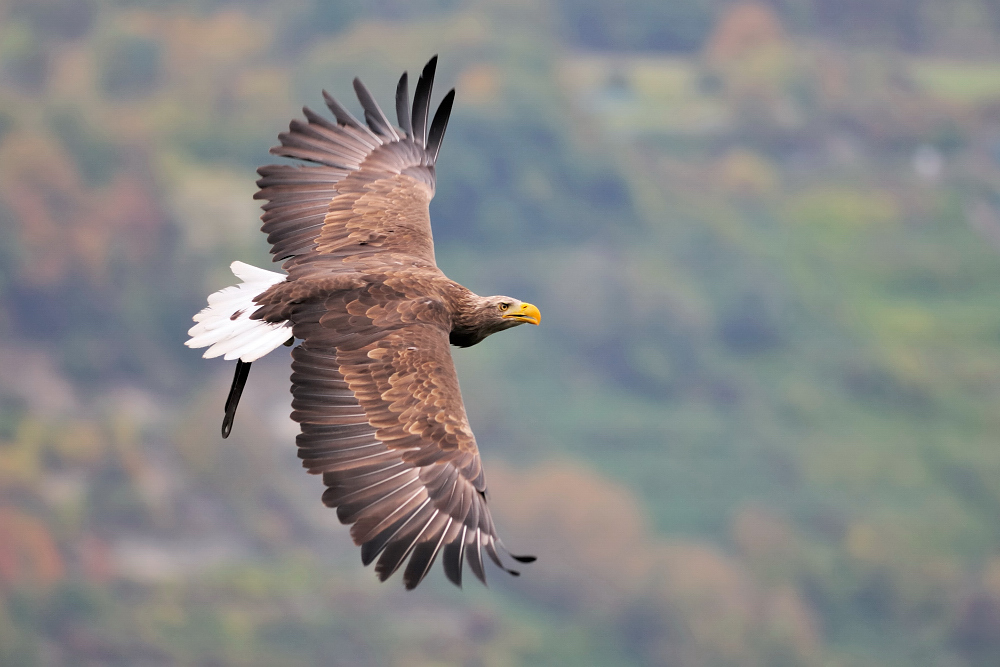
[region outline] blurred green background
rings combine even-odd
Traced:
[[[319,665],[993,666],[1000,663],[1000,6],[998,0],[632,0],[383,0],[362,4],[305,0],[0,0],[0,665]],[[285,349],[256,364],[231,439],[217,435],[233,363],[204,360],[181,344],[207,293],[234,282],[227,265],[234,259],[269,266],[254,193],[255,168],[304,102],[320,109],[324,87],[356,109],[349,81],[359,74],[388,109],[399,72],[415,73],[433,53],[441,53],[436,99],[454,84],[459,95],[438,166],[438,192],[432,208],[439,262],[450,276],[482,294],[508,293],[540,305],[545,324],[507,333],[455,354],[469,412],[484,455],[499,530],[513,550],[540,556],[519,580],[491,569],[491,587],[452,588],[437,569],[414,593],[375,580],[295,456]]]

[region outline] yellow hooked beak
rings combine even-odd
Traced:
[[[518,309],[507,312],[501,317],[507,319],[513,319],[520,322],[524,322],[539,325],[541,317],[539,309],[531,303],[522,303]]]

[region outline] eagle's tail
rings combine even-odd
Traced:
[[[273,323],[250,319],[251,314],[260,306],[252,300],[273,285],[285,279],[284,275],[262,269],[238,261],[231,264],[232,272],[244,282],[211,294],[208,298],[208,306],[194,316],[195,325],[187,332],[192,337],[184,344],[193,348],[209,347],[203,355],[206,359],[222,356],[227,360],[239,359],[245,362],[252,362],[280,346],[292,337],[291,322]]]
[[[284,275],[262,269],[238,261],[231,264],[232,272],[244,282],[211,294],[208,298],[208,306],[194,316],[195,325],[187,332],[192,337],[184,344],[192,348],[209,347],[203,355],[206,359],[221,356],[228,360],[238,359],[236,372],[226,405],[222,434],[224,438],[229,435],[238,403],[252,362],[292,339],[291,322],[273,323],[250,319],[250,315],[258,308],[254,298],[275,284],[285,279]]]

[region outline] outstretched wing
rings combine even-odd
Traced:
[[[465,559],[476,576],[485,583],[482,551],[504,570],[498,551],[501,546],[486,501],[484,476],[474,436],[469,426],[449,348],[450,323],[444,306],[429,299],[407,299],[398,294],[386,294],[386,285],[372,285],[299,305],[292,317],[295,335],[305,341],[293,351],[292,369],[293,419],[301,424],[298,452],[309,472],[321,473],[327,489],[322,498],[350,528],[365,566],[376,560],[377,577],[384,581],[409,559],[403,575],[406,588],[416,588],[441,553],[447,578],[460,586]]]
[[[444,97],[428,129],[427,123],[432,85],[437,59],[435,55],[424,68],[416,87],[412,112],[409,108],[406,72],[397,86],[396,105],[400,129],[394,128],[362,82],[355,78],[354,87],[364,110],[365,126],[324,90],[325,101],[335,117],[335,123],[304,107],[305,121],[293,120],[288,131],[279,135],[280,145],[270,149],[273,154],[314,163],[308,166],[272,165],[261,167],[256,198],[265,199],[262,230],[267,233],[274,261],[286,260],[284,267],[293,278],[312,272],[315,260],[361,256],[388,251],[403,253],[422,263],[435,263],[428,207],[435,187],[435,164],[454,100],[454,89]]]

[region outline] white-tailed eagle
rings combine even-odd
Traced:
[[[327,488],[322,499],[348,525],[366,566],[374,561],[378,579],[385,580],[405,563],[404,582],[408,590],[417,586],[440,554],[447,578],[460,586],[464,561],[484,584],[483,551],[505,571],[499,552],[502,548],[487,504],[485,480],[476,441],[468,422],[449,346],[473,346],[491,334],[525,323],[540,324],[540,312],[534,305],[506,296],[479,296],[445,276],[436,265],[428,207],[435,190],[435,166],[454,99],[454,89],[447,94],[428,124],[436,56],[422,70],[410,108],[406,72],[396,90],[397,127],[391,123],[358,78],[353,85],[364,111],[364,125],[324,91],[334,121],[304,108],[305,120],[293,120],[271,153],[311,163],[261,166],[256,198],[265,200],[262,229],[286,275],[235,262],[231,268],[243,282],[209,296],[209,305],[196,316],[188,347],[209,347],[204,356],[239,360],[225,410],[223,437],[228,436],[251,362],[286,343],[302,342],[292,350],[292,418],[302,426],[296,443],[308,472],[322,475]],[[535,559],[529,556],[511,556],[524,563]]]

